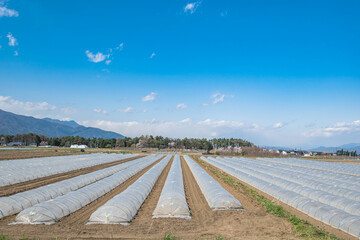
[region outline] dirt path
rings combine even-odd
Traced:
[[[156,206],[171,165],[170,161],[160,176],[154,187],[137,214],[129,226],[115,225],[85,225],[92,212],[114,196],[123,191],[140,177],[149,167],[137,174],[121,185],[102,197],[87,206],[64,218],[59,222],[51,226],[39,225],[16,225],[8,226],[7,224],[13,221],[14,215],[0,220],[0,233],[13,237],[26,237],[40,239],[58,238],[61,239],[162,239],[166,233],[171,233],[182,239],[214,239],[221,236],[226,239],[297,239],[292,232],[292,225],[287,221],[266,213],[263,208],[254,202],[250,197],[238,190],[219,181],[226,189],[242,202],[246,210],[244,211],[212,211],[208,205],[186,162],[181,157],[181,162],[183,170],[184,184],[188,204],[192,214],[192,220],[178,219],[152,219],[152,213]]]
[[[144,156],[138,156],[131,158],[127,159],[99,165],[67,172],[36,179],[7,186],[0,187],[0,197],[12,195],[21,192],[29,190],[50,184],[70,178],[95,171],[105,168],[117,165],[117,164],[124,163]]]

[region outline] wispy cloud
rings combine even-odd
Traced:
[[[121,43],[120,45],[114,48],[111,48],[106,51],[106,53],[98,52],[96,54],[90,51],[91,50],[86,50],[85,53],[88,58],[89,61],[95,63],[97,63],[105,61],[105,64],[108,65],[112,62],[112,59],[110,59],[113,55],[115,53],[115,49],[116,51],[120,51],[123,50],[124,43]]]
[[[13,36],[13,34],[9,32],[6,36],[9,40],[8,45],[10,46],[14,46],[18,45],[17,39]]]
[[[197,1],[195,2],[189,3],[188,2],[184,8],[184,12],[187,13],[193,14],[199,6],[201,3],[201,1]]]
[[[152,92],[141,99],[143,100],[141,101],[146,102],[151,102],[155,100],[157,95],[158,95],[157,93],[153,92]]]
[[[356,133],[356,134],[360,133],[360,120],[354,120],[356,121],[348,122],[338,122],[331,126],[321,128],[317,128],[309,131],[304,132],[303,135],[307,137],[329,137],[346,134],[352,134]]]
[[[124,44],[125,43],[120,43],[116,48],[115,46],[114,50],[119,50],[119,51],[123,50]],[[112,52],[113,51],[110,47],[110,51]]]
[[[14,56],[18,56],[19,54],[17,50],[14,51]]]
[[[188,106],[184,103],[179,103],[178,105],[177,103],[176,109],[182,110],[183,109],[187,108]]]
[[[111,56],[108,54],[104,54],[100,52],[99,52],[95,54],[91,52],[88,50],[85,51],[85,52],[87,56],[89,61],[92,62],[96,63],[101,62],[109,58]]]
[[[19,15],[18,11],[11,9],[7,8],[7,6],[5,6],[3,1],[0,1],[0,18],[3,17],[18,17]]]
[[[213,102],[211,103],[215,104],[223,102],[225,97],[225,94],[217,93],[213,94],[211,97],[213,100]]]
[[[190,118],[186,118],[180,121],[182,123],[190,123],[191,121],[191,119]]]
[[[154,58],[156,55],[154,52],[150,55],[150,59]]]
[[[212,100],[212,104],[215,104],[213,105],[224,102],[224,99],[227,98],[231,98],[235,97],[233,95],[229,95],[223,94],[219,92],[218,92],[214,94],[210,97]],[[203,106],[207,106],[209,104],[205,105],[207,104],[203,104]]]
[[[282,122],[276,122],[278,123],[274,123],[272,126],[273,129],[278,129],[284,127],[286,124]]]
[[[105,114],[105,115],[109,113],[105,110],[100,108],[101,107],[96,107],[96,108],[92,110],[97,113]]]
[[[121,109],[117,109],[118,112],[129,113],[134,112],[135,109],[131,107],[126,107],[128,108]]]

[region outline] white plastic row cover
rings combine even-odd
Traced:
[[[278,162],[265,160],[258,158],[256,163],[265,166],[270,166],[282,170],[289,172],[287,173],[291,173],[294,171],[305,175],[307,179],[310,179],[331,184],[332,185],[336,185],[351,190],[360,191],[360,187],[359,176],[350,175],[346,174],[338,173],[324,170],[314,169],[293,165],[289,164],[279,163]],[[232,158],[240,161],[245,160],[250,160],[245,158]]]
[[[80,189],[50,200],[42,202],[24,210],[17,215],[16,219],[16,223],[31,224],[41,224],[39,223],[51,224],[56,222],[63,217],[72,213],[83,207],[102,196],[121,184],[132,176],[161,158],[162,154],[161,155],[153,156],[145,162],[141,162],[96,182],[86,186]]]
[[[339,209],[315,200],[295,192],[283,188],[277,185],[270,179],[266,180],[260,179],[259,176],[255,176],[248,172],[244,172],[242,168],[235,164],[224,161],[220,158],[215,159],[202,157],[203,160],[219,168],[242,181],[247,183],[260,190],[299,210],[308,215],[316,219],[348,233],[356,237],[360,238],[360,216],[356,216]]]
[[[190,214],[188,206],[186,200],[184,188],[182,171],[180,159],[179,155],[175,155],[174,159],[163,188],[159,200],[155,209],[153,213],[153,218],[178,218],[191,219]]]
[[[271,161],[285,164],[289,164],[294,166],[298,166],[315,169],[323,170],[340,173],[345,174],[349,174],[353,175],[360,176],[360,165],[356,165],[341,163],[328,162],[320,161],[305,160],[296,158],[264,158],[263,160]]]
[[[285,189],[295,192],[304,196],[342,210],[351,214],[360,216],[360,201],[349,199],[352,197],[360,196],[360,192],[352,191],[336,186],[323,183],[317,183],[313,180],[308,180],[305,175],[294,172],[292,175],[269,166],[261,166],[260,160],[240,159],[216,158],[218,159],[208,158],[212,160],[219,160],[226,165],[235,167],[242,172],[249,174],[262,180],[271,182],[276,185]],[[345,194],[348,197],[341,196]],[[295,176],[302,176],[300,177],[293,177]]]
[[[52,175],[89,167],[106,163],[108,163],[137,156],[137,154],[134,155],[130,154],[125,155],[117,154],[108,154],[99,153],[95,154],[77,155],[38,158],[30,159],[0,161],[0,186],[4,186],[27,181]]]
[[[187,155],[184,155],[184,158],[190,169],[197,182],[211,209],[216,210],[234,209],[237,210],[243,209],[242,204],[233,196],[228,192],[215,180],[202,168],[193,160]]]
[[[145,157],[103,169],[69,179],[58,182],[34,189],[19,193],[6,197],[0,197],[0,218],[18,213],[19,212],[36,204],[40,203],[44,201],[49,200],[76,190],[84,186],[97,181],[129,167],[138,163],[145,161],[152,157],[150,156]]]
[[[107,202],[99,208],[91,215],[89,220],[89,224],[120,224],[127,225],[134,217],[138,211],[144,201],[148,195],[151,191],[158,178],[165,167],[169,162],[171,155],[168,155],[160,162],[155,165],[124,191],[113,198]]]

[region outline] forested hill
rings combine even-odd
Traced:
[[[78,136],[86,138],[103,138],[107,139],[114,138],[124,138],[124,136],[120,134],[113,132],[109,131],[105,131],[97,128],[87,127],[80,125],[73,121],[63,121],[52,119],[47,118],[43,119],[39,119],[32,117],[20,115],[0,110],[0,134],[5,134],[12,135],[28,133],[35,133],[39,135],[43,135],[49,137],[74,136]]]

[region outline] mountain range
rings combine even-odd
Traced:
[[[335,147],[328,147],[322,146],[308,150],[311,151],[315,151],[322,152],[327,151],[331,153],[335,153],[337,150],[341,150],[342,149],[348,151],[357,151],[357,153],[360,153],[360,143],[348,143],[350,144],[346,144]]]
[[[94,138],[92,137],[101,138],[124,138],[124,136],[118,133],[110,131],[106,131],[98,128],[88,127],[83,126],[79,124],[74,121],[63,121],[55,119],[48,118],[40,119],[32,117],[15,114],[10,112],[4,111],[0,109],[0,134],[6,134],[11,135],[29,133],[35,133],[40,135],[44,135],[48,137],[55,137],[68,136],[80,136],[86,138]]]

